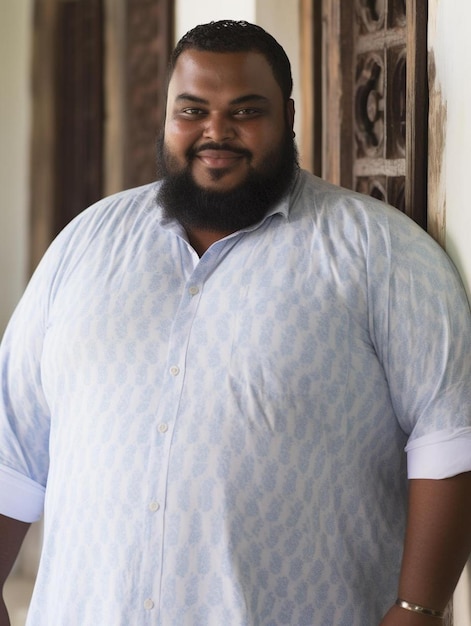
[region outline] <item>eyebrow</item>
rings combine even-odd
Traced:
[[[268,98],[259,94],[247,94],[234,99],[228,104],[235,105],[258,101],[263,102],[267,102],[270,100]],[[209,104],[209,101],[194,95],[187,93],[183,93],[176,96],[176,101],[188,101],[193,102],[199,104]]]

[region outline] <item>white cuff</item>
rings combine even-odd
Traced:
[[[413,479],[442,479],[451,477],[471,470],[471,428],[462,428],[457,430],[443,430],[413,440],[406,445],[408,472],[408,478]]]
[[[14,470],[5,466],[0,466],[0,513],[8,517],[29,523],[37,521],[41,516],[43,509],[45,493],[45,488],[36,482]]]

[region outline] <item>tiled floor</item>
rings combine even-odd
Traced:
[[[26,578],[13,575],[6,582],[4,590],[4,595],[11,622],[11,626],[24,626],[26,618],[27,608],[31,597],[34,581]]]

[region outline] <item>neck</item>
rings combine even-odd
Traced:
[[[217,231],[195,228],[188,228],[187,226],[186,230],[190,244],[200,257],[204,254],[211,245],[217,241],[222,239],[233,232],[231,231]]]

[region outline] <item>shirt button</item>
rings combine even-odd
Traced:
[[[154,608],[154,603],[152,599],[148,598],[144,601],[144,607],[146,610],[150,610]]]
[[[194,295],[198,294],[199,290],[200,289],[196,286],[191,286],[189,289],[189,291],[190,295],[194,296]]]
[[[171,369],[169,370],[172,376],[177,376],[180,372],[180,368],[177,366],[173,366],[169,368]]]
[[[159,502],[153,501],[149,503],[149,509],[151,512],[155,512],[159,510],[160,506]]]
[[[168,430],[168,426],[166,423],[162,423],[158,425],[158,429],[160,433],[166,433]]]

